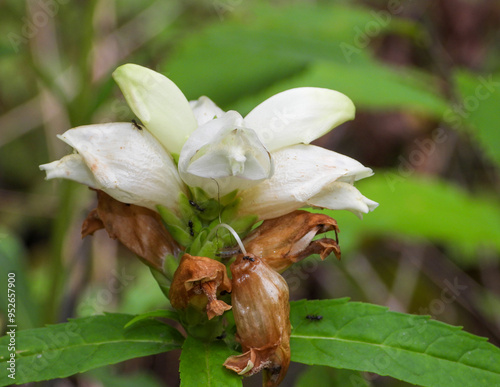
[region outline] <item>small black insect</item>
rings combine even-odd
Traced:
[[[323,319],[323,316],[319,315],[308,315],[305,317],[311,321],[319,321]]]
[[[272,376],[273,375],[278,375],[281,371],[282,367],[278,365],[278,366],[271,367],[269,370]]]
[[[189,230],[191,236],[194,236],[193,223],[190,219],[188,222]]]
[[[227,334],[226,331],[223,331],[221,335],[216,337],[216,339],[221,340],[225,338],[226,338]]]
[[[251,262],[254,262],[255,260],[255,259],[249,256],[243,256],[243,260],[247,260]]]
[[[142,126],[138,124],[136,120],[134,119],[132,119],[132,123],[136,129],[137,128],[138,130],[142,130]]]
[[[198,211],[203,212],[205,209],[201,207],[195,202],[191,200],[189,200],[189,204],[193,207],[197,209]]]

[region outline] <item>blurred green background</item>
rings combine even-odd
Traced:
[[[375,170],[376,175],[357,184],[363,194],[381,205],[361,221],[350,213],[333,212],[341,230],[342,261],[309,259],[285,272],[293,299],[345,297],[388,306],[393,310],[428,315],[486,338],[500,346],[500,2],[495,0],[377,1],[306,1],[192,0],[188,1],[74,0],[4,0],[0,5],[0,284],[6,283],[7,273],[14,271],[17,277],[17,323],[23,329],[106,311],[140,313],[165,306],[165,301],[148,270],[103,231],[81,241],[80,226],[87,213],[95,206],[94,195],[87,188],[68,182],[46,182],[38,165],[60,158],[71,150],[55,136],[72,127],[94,123],[130,120],[134,117],[109,74],[120,64],[131,62],[150,67],[170,77],[191,100],[206,94],[225,110],[234,109],[243,114],[274,93],[301,85],[333,88],[347,94],[357,106],[357,117],[314,143],[353,157]],[[178,352],[131,361],[64,380],[39,383],[48,386],[178,386]],[[342,372],[293,365],[283,385],[300,386],[328,379],[331,386],[343,385]],[[403,386],[402,382],[375,375],[363,375],[368,386]],[[0,297],[0,317],[3,329],[6,297]],[[246,386],[260,385],[260,377],[247,379]]]

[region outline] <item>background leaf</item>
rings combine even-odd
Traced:
[[[118,314],[105,314],[107,315],[74,319],[69,322],[31,330],[21,330],[16,332],[16,383],[23,383],[64,377],[105,365],[120,362],[132,358],[154,354],[180,348],[183,338],[179,332],[171,327],[155,320],[146,320],[133,326],[128,329],[124,329],[125,324],[134,317],[130,315]],[[5,369],[10,355],[7,344],[10,336],[5,336],[0,339],[0,366]],[[4,386],[12,383],[5,372],[0,375],[0,385]]]
[[[331,367],[373,372],[382,375],[386,375],[422,386],[470,386],[474,385],[491,386],[500,384],[500,349],[486,342],[486,339],[461,331],[460,327],[455,327],[421,316],[390,312],[387,308],[364,303],[350,302],[345,299],[309,301],[305,300],[291,303],[291,321],[293,328],[291,340],[292,361],[315,365],[327,365]],[[311,314],[316,314],[324,317],[319,321],[311,321],[305,317]]]
[[[496,200],[467,193],[454,184],[428,177],[419,176],[409,171],[409,176],[396,170],[378,171],[372,178],[355,183],[365,196],[381,204],[373,213],[366,215],[362,222],[346,211],[323,211],[338,220],[341,232],[340,236],[341,246],[348,249],[353,237],[358,238],[368,233],[372,234],[405,236],[420,239],[425,238],[460,248],[465,252],[472,252],[479,248],[488,247],[500,252],[500,210]],[[476,259],[470,253],[468,259],[470,263]]]
[[[447,117],[448,121],[457,128],[464,125],[469,126],[473,135],[484,149],[489,157],[500,167],[500,132],[498,129],[498,114],[500,103],[500,74],[479,75],[465,70],[455,71],[454,76],[458,91],[461,98],[461,105],[457,106],[453,106],[449,109]]]
[[[224,342],[203,342],[189,336],[185,341],[182,352],[180,362],[181,387],[196,387],[201,386],[214,387],[223,386],[227,387],[236,386],[241,386],[242,384],[240,376],[233,372],[228,370],[222,365],[229,356],[237,354],[226,346]]]
[[[109,369],[112,367],[103,367],[89,371],[84,374],[85,379],[89,379],[94,382],[97,381],[103,387],[134,387],[138,386],[145,387],[160,387],[163,385],[152,376],[145,373],[139,372],[123,375],[118,374]]]
[[[346,56],[343,45],[356,46],[352,32],[363,31],[370,22],[377,21],[377,14],[367,9],[347,6],[339,4],[318,4],[315,8],[302,4],[297,4],[280,7],[260,5],[249,8],[224,23],[215,23],[204,28],[203,32],[187,38],[178,46],[173,55],[163,66],[165,74],[171,78],[189,98],[194,99],[202,95],[207,95],[223,107],[242,97],[250,95],[267,88],[273,83],[301,73],[309,65],[319,61],[332,61],[347,67],[368,61],[367,53],[357,47],[355,55]],[[415,34],[419,27],[410,21],[393,17],[377,23],[378,34],[382,34],[386,31],[399,31],[406,34]],[[332,15],[343,22],[332,24]],[[365,70],[359,69],[355,75],[363,74]]]

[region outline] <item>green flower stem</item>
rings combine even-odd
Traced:
[[[69,227],[73,218],[75,201],[75,194],[80,185],[68,180],[63,180],[60,185],[60,192],[58,196],[60,197],[59,209],[55,220],[53,224],[52,229],[50,272],[51,277],[49,282],[50,286],[44,309],[45,313],[44,320],[45,324],[58,322],[58,310],[67,274],[63,264],[63,248],[67,233]]]

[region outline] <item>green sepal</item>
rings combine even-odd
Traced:
[[[191,232],[191,230],[194,235],[192,235],[192,238],[193,237],[199,234],[202,230],[203,229],[203,225],[201,221],[198,217],[195,216],[195,217],[188,219],[188,228],[191,236]],[[192,225],[190,227],[189,222],[190,220],[192,223]]]
[[[165,258],[163,266],[165,275],[171,282],[173,279],[174,274],[177,269],[179,265],[179,259],[174,256],[170,254],[168,254]]]
[[[241,201],[241,199],[237,199],[232,201],[232,202],[225,206],[221,214],[221,219],[223,223],[229,224],[233,219],[237,217],[238,213],[238,208]]]
[[[227,194],[220,198],[220,202],[223,207],[227,206],[234,202],[238,193],[238,190],[235,190]]]
[[[182,222],[184,220],[187,224],[187,220],[197,217],[195,210],[191,204],[190,205],[190,201],[188,198],[184,193],[180,193],[178,202],[179,204],[179,209],[181,213]]]
[[[211,198],[200,188],[197,187],[192,189],[193,200],[191,205],[194,209],[199,218],[207,221],[211,221],[212,219],[217,218],[219,213],[221,209],[221,206],[217,200]]]
[[[229,223],[228,224],[237,232],[240,237],[240,238],[244,238],[252,229],[253,225],[258,221],[258,216],[256,215],[248,215],[235,219]]]
[[[162,292],[166,297],[168,300],[169,296],[169,293],[171,282],[164,274],[154,269],[150,268],[150,270],[153,276],[157,282]]]
[[[169,209],[158,204],[157,209],[163,221],[165,226],[170,234],[179,244],[183,246],[187,246],[191,243],[192,239],[190,235],[187,222],[185,224]]]
[[[175,153],[171,153],[170,155],[171,155],[173,160],[177,167],[178,164],[180,155]]]
[[[220,260],[216,255],[216,254],[220,249],[220,245],[216,242],[218,241],[206,241],[200,249],[199,252],[199,256],[202,256],[211,258],[216,260]]]
[[[223,331],[222,316],[216,316],[210,320],[208,318],[205,310],[202,311],[190,305],[185,309],[179,311],[180,320],[189,335],[201,340],[208,341],[212,341],[222,334]]]
[[[186,251],[190,254],[196,256],[200,256],[199,252],[207,237],[208,233],[207,229],[202,229],[198,234],[189,247]]]

